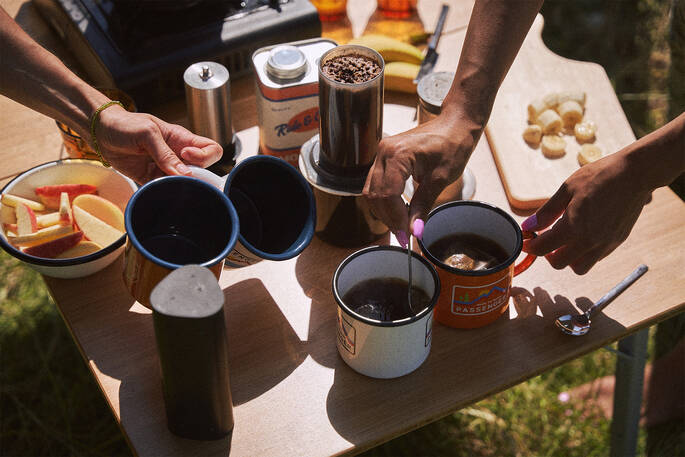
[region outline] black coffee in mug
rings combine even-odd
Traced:
[[[481,270],[491,268],[504,262],[508,259],[509,255],[505,249],[493,240],[474,233],[454,233],[441,238],[430,245],[428,249],[434,256],[445,264],[451,267],[463,270]]]
[[[383,321],[393,321],[407,318],[415,315],[426,307],[430,301],[428,294],[422,289],[413,285],[411,291],[411,309],[408,302],[408,281],[400,278],[373,278],[362,281],[351,288],[343,297],[343,302],[356,313],[368,318]]]

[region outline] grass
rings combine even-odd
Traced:
[[[20,264],[0,250],[0,417],[0,456],[64,455],[85,456],[130,456],[131,452],[38,274]],[[561,401],[558,395],[575,387],[614,373],[615,355],[605,350],[598,350],[454,413],[447,417],[366,452],[364,456],[605,456],[609,454],[609,422],[593,402],[575,400]],[[567,57],[598,62],[606,68],[635,134],[639,137],[658,127],[685,109],[685,56],[681,55],[671,66],[669,48],[685,49],[683,39],[670,39],[669,17],[672,1],[645,0],[597,2],[593,0],[547,0],[543,8],[546,21],[543,38],[552,50]],[[673,421],[648,430],[641,428],[638,446],[638,455],[672,456],[685,455],[685,422]],[[682,318],[661,326],[650,334],[650,358],[663,352],[685,334]],[[678,0],[685,18],[685,0]],[[685,21],[679,30],[685,38]]]

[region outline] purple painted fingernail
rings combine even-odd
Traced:
[[[415,237],[419,239],[422,239],[424,228],[425,225],[423,220],[421,219],[416,219],[413,225],[412,232]]]
[[[525,220],[524,220],[521,226],[524,231],[531,231],[536,229],[538,224],[537,217],[536,213],[532,215]]]
[[[407,233],[403,231],[398,231],[395,236],[402,247],[402,248],[406,248],[408,244],[409,241]]]

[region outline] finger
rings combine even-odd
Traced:
[[[579,275],[583,275],[587,273],[594,265],[608,254],[603,251],[590,251],[580,257],[571,263],[571,267],[574,272]]]
[[[408,216],[405,204],[401,197],[404,186],[398,186],[395,179],[385,173],[385,166],[377,159],[372,166],[367,177],[363,192],[373,214],[386,224],[390,230],[397,234],[400,230],[408,234]]]
[[[550,199],[533,215],[524,221],[521,226],[526,231],[541,230],[551,225],[565,210],[572,196],[565,183],[564,183]]]
[[[578,250],[577,246],[564,245],[560,248],[546,255],[545,256],[551,266],[558,270],[562,269],[571,264],[584,254]]]
[[[223,151],[222,147],[218,143],[214,143],[203,148],[199,148],[194,146],[188,146],[183,148],[180,153],[181,158],[187,163],[204,168],[216,162],[221,158]]]
[[[147,132],[143,139],[143,149],[145,149],[163,173],[169,175],[190,175],[191,171],[178,157],[164,140],[161,133],[158,128],[150,128]]]
[[[539,256],[544,256],[560,248],[568,242],[571,238],[570,228],[566,219],[562,217],[552,228],[540,234],[535,238],[523,241],[523,251]]]
[[[422,233],[422,224],[414,229],[417,220],[425,221],[430,210],[436,199],[442,190],[442,187],[434,185],[425,182],[418,185],[412,197],[410,204],[409,219],[409,223],[414,235],[421,239]],[[415,231],[419,229],[419,233]]]

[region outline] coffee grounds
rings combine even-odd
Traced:
[[[330,78],[338,82],[349,83],[353,84],[366,82],[377,76],[381,70],[380,66],[373,60],[367,57],[359,55],[344,55],[335,57],[327,61],[322,67],[323,73]]]

